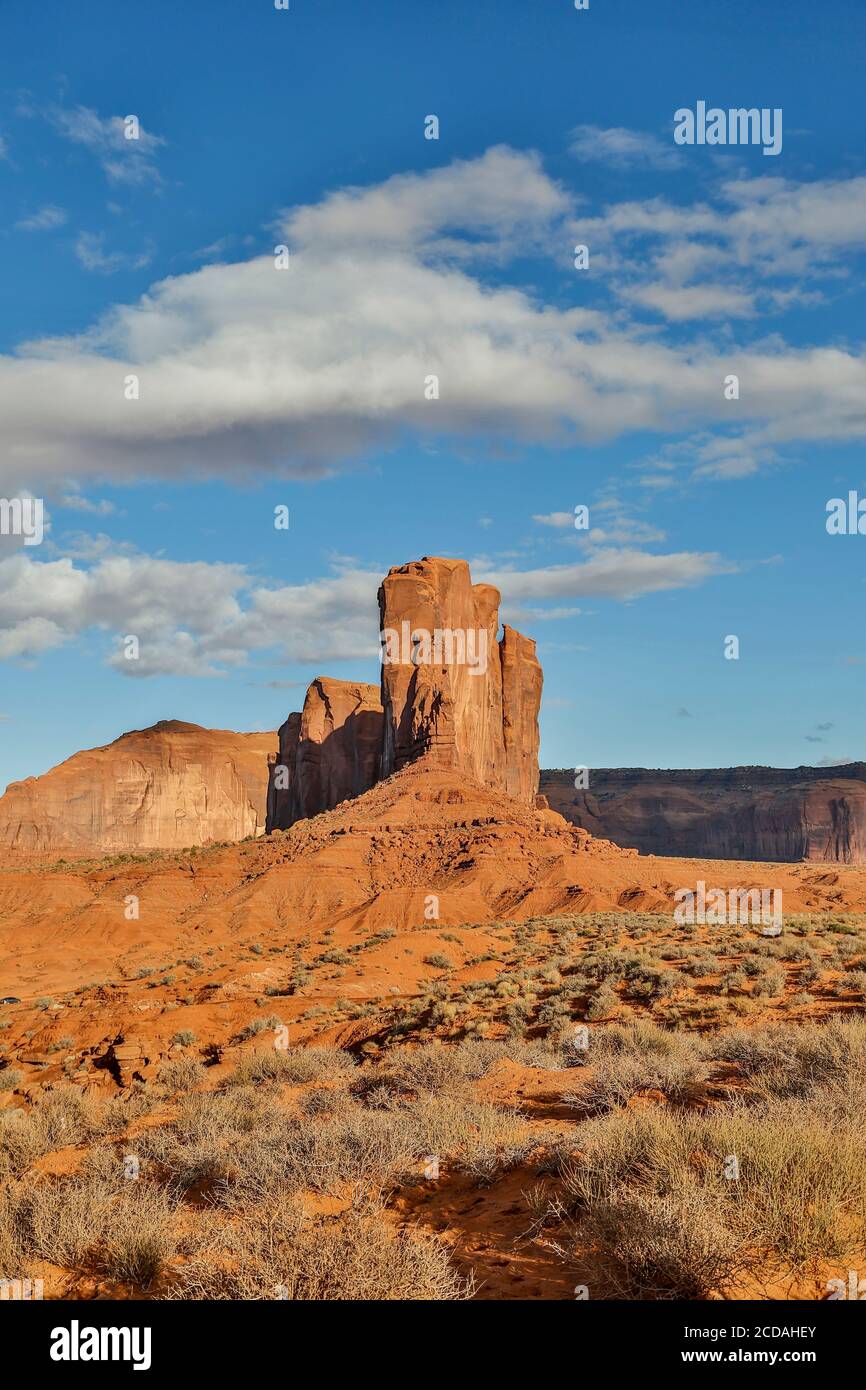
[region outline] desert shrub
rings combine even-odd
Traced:
[[[285,1026],[282,1019],[276,1015],[257,1017],[244,1027],[239,1035],[241,1040],[247,1040],[256,1036],[265,1031],[274,1031]]]
[[[188,1028],[177,1032],[173,1035],[171,1040],[172,1044],[187,1047],[193,1045],[196,1041],[196,1034]]]
[[[431,953],[423,957],[423,963],[430,966],[440,969],[449,970],[454,968],[454,962],[442,953]]]
[[[168,1092],[185,1092],[193,1090],[204,1079],[205,1073],[203,1066],[192,1057],[182,1057],[164,1063],[160,1068],[158,1075],[159,1082]]]
[[[638,1094],[645,1091],[660,1091],[669,1101],[681,1103],[693,1097],[698,1088],[707,1079],[708,1067],[697,1057],[668,1055],[647,1053],[644,1057],[625,1053],[619,1055],[611,1054],[594,1059],[591,1077],[582,1091],[562,1097],[565,1102],[581,1114],[603,1113],[625,1105]]]
[[[753,995],[757,997],[776,998],[780,997],[784,991],[786,980],[785,971],[779,967],[775,967],[766,970],[756,978],[753,988]]]
[[[301,1301],[329,1301],[450,1300],[468,1297],[473,1289],[450,1265],[447,1250],[437,1238],[411,1230],[395,1232],[376,1203],[359,1204],[340,1217],[307,1217],[290,1196],[281,1195],[267,1213],[247,1212],[241,1222],[226,1223],[217,1217],[165,1296],[172,1299],[256,1300],[281,1297]]]
[[[99,1131],[101,1109],[98,1104],[87,1099],[79,1088],[65,1084],[44,1094],[37,1105],[27,1112],[17,1111],[0,1112],[0,1177],[22,1172],[41,1156],[59,1148],[81,1143]]]
[[[516,1107],[502,1107],[456,1094],[422,1097],[409,1104],[403,1114],[411,1150],[416,1155],[435,1154],[452,1158],[458,1166],[484,1182],[524,1161],[534,1147],[534,1142]]]
[[[736,1064],[746,1077],[760,1076],[763,1087],[780,1096],[807,1096],[818,1087],[830,1083],[838,1085],[862,1075],[866,1062],[866,1021],[861,1017],[836,1017],[823,1024],[768,1025],[762,1028],[736,1029],[718,1035],[712,1042],[712,1056]]]
[[[249,1054],[243,1057],[225,1084],[232,1086],[258,1084],[267,1081],[277,1081],[295,1085],[315,1081],[319,1082],[335,1080],[347,1077],[355,1070],[355,1063],[350,1053],[338,1048],[324,1047],[277,1049],[267,1052]]]
[[[866,971],[858,970],[853,972],[847,977],[851,989],[859,999],[866,1000]]]
[[[12,1194],[7,1194],[2,1225],[13,1233],[14,1245],[23,1258],[38,1258],[71,1269],[91,1261],[113,1278],[147,1288],[175,1250],[171,1230],[173,1207],[167,1192],[145,1181],[124,1182],[121,1166],[114,1162],[114,1178],[108,1176],[111,1160],[104,1154],[102,1164],[93,1163],[81,1174],[62,1180],[39,1179],[20,1184]]]
[[[701,1112],[674,1111],[658,1107],[620,1111],[585,1122],[580,1131],[580,1149],[560,1164],[564,1203],[579,1227],[597,1211],[607,1220],[612,1207],[622,1209],[623,1193],[675,1200],[697,1183],[706,1219],[731,1231],[736,1246],[765,1251],[768,1265],[796,1269],[813,1260],[837,1258],[866,1240],[866,1130],[861,1090],[838,1093],[832,1087],[803,1099],[768,1098],[752,1106],[736,1103]],[[728,1179],[731,1157],[739,1164],[738,1180]]]
[[[636,1058],[643,1058],[648,1056],[686,1061],[696,1061],[706,1056],[706,1046],[698,1036],[671,1030],[646,1019],[642,1019],[622,1024],[614,1024],[603,1029],[593,1030],[590,1036],[590,1045],[583,1055],[584,1060],[591,1061],[597,1058],[613,1056],[628,1056]]]
[[[592,995],[586,1009],[586,1015],[591,1024],[603,1018],[609,1018],[619,1005],[619,994],[609,985],[605,984],[599,986]]]
[[[103,1210],[111,1191],[99,1183],[74,1178],[70,1180],[33,1182],[21,1187],[15,1194],[13,1218],[18,1245],[27,1255],[69,1268],[81,1264],[92,1247],[103,1220]]]
[[[146,1290],[161,1273],[175,1252],[176,1240],[173,1230],[174,1207],[170,1196],[163,1188],[139,1180],[128,1184],[117,1193],[105,1210],[105,1224],[96,1252],[97,1264],[110,1277]]]
[[[585,1236],[603,1246],[604,1268],[615,1296],[631,1300],[706,1299],[710,1293],[729,1284],[742,1263],[742,1246],[732,1231],[706,1210],[705,1198],[697,1186],[689,1185],[670,1195],[624,1189],[613,1192],[593,1206],[584,1227]]]

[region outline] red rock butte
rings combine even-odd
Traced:
[[[301,713],[291,713],[279,731],[280,748],[270,767],[267,830],[282,829],[360,795],[410,763],[451,772],[460,781],[512,796],[526,805],[534,805],[539,783],[538,720],[543,677],[533,641],[506,625],[498,641],[500,593],[490,585],[472,583],[468,564],[461,560],[429,557],[390,569],[378,593],[383,661],[380,686],[320,677],[311,683]]]

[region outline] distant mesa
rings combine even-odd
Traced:
[[[829,768],[802,767],[787,769],[752,767],[701,770],[591,769],[588,789],[575,789],[574,769],[547,770],[541,773],[541,790],[552,807],[579,828],[645,854],[769,862],[811,861],[850,864],[866,864],[866,764],[860,762]]]
[[[320,677],[310,684],[302,712],[291,714],[279,730],[280,748],[272,763],[268,794],[267,830],[282,829],[361,794],[411,763],[451,772],[455,779],[508,795],[533,806],[538,788],[539,711],[543,677],[533,641],[506,625],[498,640],[500,593],[490,585],[472,583],[468,564],[462,560],[427,557],[390,570],[378,593],[383,661],[379,686]]]

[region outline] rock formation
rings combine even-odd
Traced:
[[[645,853],[778,862],[804,860],[851,864],[866,864],[866,763],[856,763],[828,769],[809,767],[778,769],[759,767],[705,770],[592,769],[588,790],[575,791],[573,770],[542,771],[541,788],[550,805],[574,824],[624,847],[633,847]]]
[[[297,820],[318,814],[368,790],[376,781],[381,748],[383,720],[378,686],[320,677],[309,685],[302,714],[292,713],[279,730],[279,754],[272,756],[268,792],[268,829],[284,829]]]
[[[148,729],[127,733],[105,747],[79,752],[42,776],[11,784],[0,799],[0,847],[33,854],[70,851],[102,853],[148,849],[176,849],[217,841],[237,840],[264,832],[268,755],[275,743],[274,733],[245,734],[205,728],[177,721],[163,721]]]
[[[462,560],[426,558],[390,570],[379,591],[382,652],[381,701],[377,687],[320,678],[309,687],[303,713],[290,715],[280,731],[280,754],[272,765],[268,797],[268,829],[285,829],[296,821],[329,810],[410,764],[423,760],[427,766],[533,805],[538,786],[538,719],[543,677],[533,642],[507,626],[497,642],[500,594],[493,586],[472,583],[468,565]]]

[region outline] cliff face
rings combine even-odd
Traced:
[[[534,642],[505,624],[500,645],[503,692],[503,731],[505,751],[505,791],[522,801],[531,803],[539,789],[539,729],[538,722],[543,680],[542,668],[537,659]]]
[[[423,761],[429,769],[446,770],[491,790],[504,792],[532,805],[538,788],[538,723],[543,674],[532,641],[508,627],[497,643],[499,592],[491,586],[473,583],[465,560],[426,558],[391,569],[379,592],[382,647],[381,699],[377,688],[321,678],[311,685],[302,715],[290,715],[280,732],[280,754],[270,770],[268,829],[283,829],[300,819],[328,810],[409,764]]]
[[[383,638],[382,699],[386,725],[380,773],[385,777],[422,755],[435,767],[461,769],[474,780],[489,786],[504,786],[505,768],[502,703],[502,677],[497,641],[499,593],[490,586],[472,584],[468,564],[459,560],[427,559],[391,569],[378,594]]]
[[[590,773],[590,787],[584,791],[575,790],[572,770],[542,771],[540,788],[551,806],[572,822],[621,846],[636,848],[645,853],[762,861],[811,861],[866,864],[866,763],[857,763],[831,769],[802,767],[794,769],[746,768],[703,770],[594,769]]]
[[[373,786],[376,780],[382,740],[383,716],[378,686],[319,677],[309,685],[302,713],[290,715],[279,731],[279,754],[272,757],[268,792],[268,829],[283,829],[297,821],[336,807],[341,801],[355,797]]]
[[[106,747],[79,752],[44,775],[11,784],[0,800],[0,847],[30,853],[73,851],[106,853],[155,848],[174,849],[215,841],[236,840],[264,832],[268,754],[275,745],[275,734],[244,734],[203,728],[178,721],[164,721],[149,729],[127,733]]]

